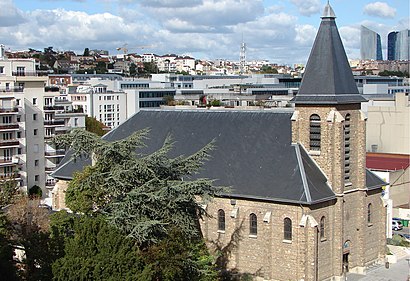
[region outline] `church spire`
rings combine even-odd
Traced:
[[[338,31],[335,20],[336,16],[332,8],[328,2],[324,9],[321,19],[321,23],[305,69],[301,85],[298,93],[292,101],[296,104],[336,104],[359,103],[365,100],[359,93]]]

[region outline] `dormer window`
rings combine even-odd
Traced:
[[[310,150],[313,151],[320,151],[321,141],[321,132],[320,117],[316,114],[314,114],[310,116]]]

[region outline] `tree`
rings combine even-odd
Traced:
[[[86,116],[85,123],[87,132],[88,131],[94,133],[99,136],[102,136],[107,132],[104,130],[105,126],[102,122],[99,121],[95,118]]]
[[[17,183],[12,177],[11,179],[5,180],[0,183],[0,208],[1,208],[11,203],[14,196],[18,193],[18,188]]]
[[[119,230],[108,224],[102,215],[98,215],[93,217],[83,216],[76,216],[65,214],[66,218],[60,221],[63,225],[55,224],[56,232],[65,238],[64,256],[56,260],[53,267],[54,280],[149,280],[144,269],[144,265],[139,250],[131,239],[124,236]]]
[[[110,142],[101,139],[94,134],[81,130],[74,130],[69,134],[57,136],[53,141],[59,147],[64,146],[72,149],[75,157],[92,157],[94,165],[75,175],[67,190],[66,204],[74,211],[86,213],[105,212],[109,221],[129,236],[134,238],[140,246],[158,242],[166,237],[171,226],[179,228],[182,234],[188,237],[200,237],[199,218],[205,214],[201,205],[225,189],[218,187],[214,187],[210,179],[191,179],[192,175],[198,172],[204,162],[209,158],[209,154],[214,147],[212,142],[191,156],[170,158],[166,155],[172,148],[172,141],[170,137],[166,139],[162,148],[152,154],[144,156],[138,154],[136,150],[142,148],[149,131],[146,129],[132,133],[127,139]]]
[[[157,73],[158,73],[158,69],[157,65],[153,62],[145,62],[143,63],[144,67],[144,71],[146,74]]]
[[[84,51],[83,56],[90,56],[90,53],[89,48],[85,48]]]
[[[273,74],[277,74],[278,73],[277,69],[272,67],[273,66],[267,65],[263,65],[261,68],[261,73]]]
[[[10,232],[11,226],[5,215],[0,213],[0,275],[3,280],[11,280],[9,281],[19,280],[17,274],[17,269],[15,266],[13,259],[13,251],[12,244],[10,240],[10,236],[11,236]]]
[[[135,63],[131,63],[129,70],[129,71],[131,77],[135,77],[137,75],[138,71],[137,65]]]

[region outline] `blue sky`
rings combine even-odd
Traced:
[[[126,44],[130,52],[152,52],[160,55],[170,53],[191,55],[198,59],[214,59],[221,58],[238,60],[242,36],[247,45],[247,60],[266,59],[273,63],[293,64],[306,62],[320,21],[320,15],[327,1],[323,0],[0,0],[0,43],[5,44],[7,49],[18,50],[31,48],[40,49],[50,46],[57,50],[71,50],[81,53],[85,47],[109,50],[111,55],[119,52],[115,49]],[[409,0],[374,1],[370,0],[329,0],[337,16],[337,23],[349,58],[354,59],[359,58],[360,50],[360,25],[363,24],[381,35],[384,50],[385,49],[387,32],[409,28]]]

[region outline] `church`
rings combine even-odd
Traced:
[[[211,246],[217,244],[222,247],[236,239],[235,244],[227,257],[227,267],[242,273],[249,273],[266,280],[342,280],[346,271],[365,274],[367,266],[384,260],[386,243],[386,210],[381,196],[382,188],[385,183],[365,168],[365,143],[366,119],[360,109],[363,98],[358,92],[335,21],[336,16],[328,3],[322,15],[319,29],[308,61],[299,92],[293,99],[294,111],[278,111],[142,110],[105,136],[106,140],[118,140],[126,137],[134,131],[149,127],[151,131],[145,152],[150,153],[160,148],[167,136],[172,134],[175,144],[170,156],[187,155],[194,153],[214,139],[216,147],[211,158],[196,177],[215,179],[215,185],[229,186],[232,191],[215,199],[204,207],[210,216],[201,221],[202,234]],[[55,189],[54,208],[64,207],[63,192],[75,171],[90,163],[65,159],[52,176],[60,180]]]

